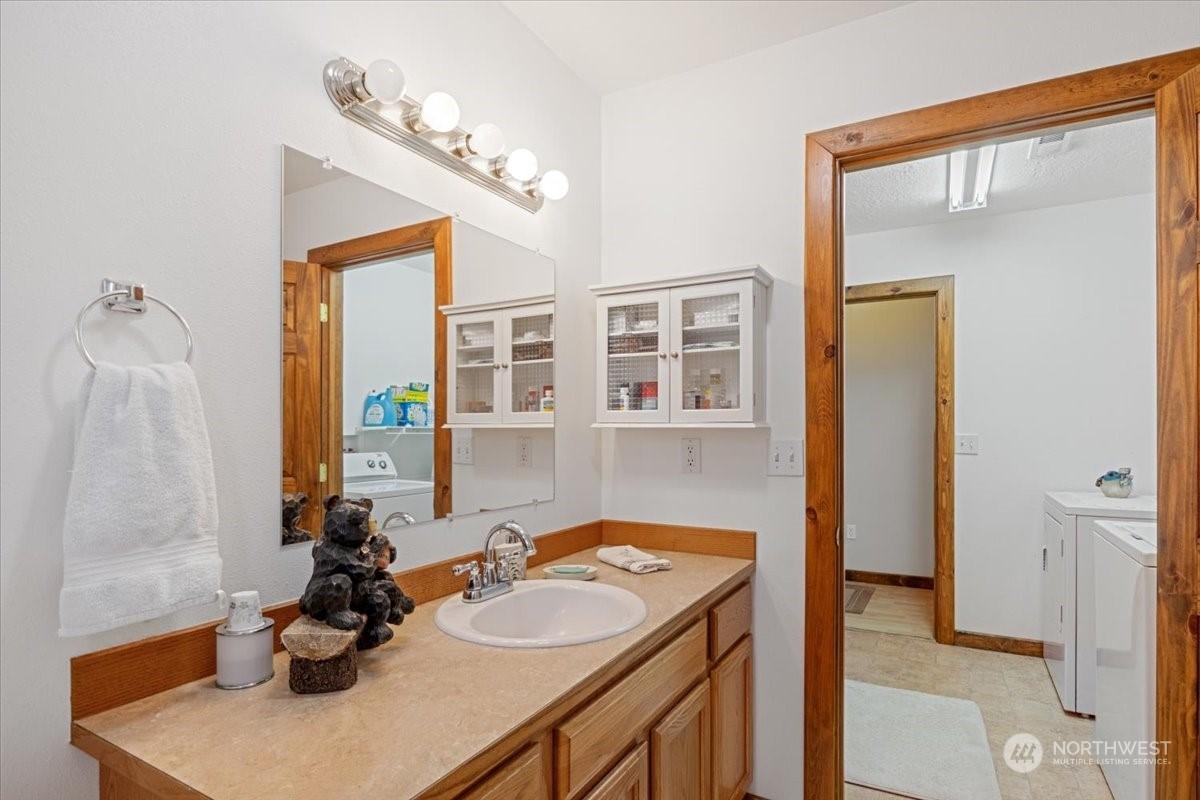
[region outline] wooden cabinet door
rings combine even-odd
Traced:
[[[590,793],[585,796],[584,800],[650,800],[649,783],[649,764],[648,745],[644,743],[640,745],[613,768]]]
[[[486,780],[462,796],[459,800],[548,800],[550,793],[547,763],[543,756],[543,744],[535,743],[505,764]]]
[[[282,467],[282,491],[307,493],[310,501],[298,525],[315,536],[319,536],[322,514],[322,487],[320,477],[321,447],[321,418],[322,356],[321,327],[321,268],[318,264],[284,261],[282,284]]]
[[[716,665],[710,675],[712,726],[712,768],[713,800],[743,800],[752,774],[753,682],[752,639],[748,635]]]
[[[707,680],[690,692],[651,732],[652,796],[655,800],[710,800],[710,688]]]

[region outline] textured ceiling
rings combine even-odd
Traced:
[[[1030,138],[1004,143],[998,147],[987,208],[949,214],[947,178],[948,155],[940,155],[846,174],[845,183],[845,231],[849,234],[961,220],[1051,206],[1063,205],[1154,191],[1155,177],[1154,119],[1150,116],[1071,131],[1065,151],[1042,159],[1028,160]]]
[[[503,4],[577,74],[602,93],[619,90],[764,48],[906,4],[888,0],[643,0],[504,0]]]

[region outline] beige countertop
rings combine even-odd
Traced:
[[[753,561],[664,551],[675,569],[637,576],[598,562],[593,548],[553,562],[597,564],[599,581],[632,590],[646,601],[647,617],[639,627],[611,639],[583,645],[532,650],[491,648],[454,639],[435,628],[434,614],[441,600],[423,604],[397,628],[393,641],[360,655],[358,684],[345,692],[299,696],[288,690],[286,653],[276,654],[274,679],[259,687],[237,691],[217,690],[210,677],[77,721],[80,727],[213,800],[262,798],[321,799],[378,796],[399,800],[414,797],[571,693],[595,673],[637,647],[704,598],[749,576]]]

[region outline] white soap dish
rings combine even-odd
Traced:
[[[595,566],[588,565],[566,564],[543,567],[544,576],[548,579],[577,580],[594,580],[599,571]]]

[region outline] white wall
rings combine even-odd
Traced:
[[[424,383],[429,385],[431,410],[436,400],[434,394],[433,298],[434,294],[433,257],[430,252],[350,270],[343,273],[343,434],[353,433],[362,425],[364,401],[369,392],[380,392],[392,384]],[[427,445],[432,448],[432,437],[428,437]]]
[[[848,237],[844,259],[847,284],[946,274],[955,275],[955,374],[957,431],[979,435],[979,456],[956,456],[955,495],[956,627],[964,630],[1040,639],[1040,579],[1042,494],[1049,490],[1091,490],[1094,479],[1109,468],[1132,466],[1138,492],[1152,493],[1156,487],[1155,198],[1148,194]]]
[[[935,298],[909,298],[847,305],[844,320],[845,385],[844,390],[844,489],[845,523],[856,527],[856,539],[845,539],[845,569],[931,577],[934,567],[933,470],[934,466],[936,302]]]
[[[298,597],[312,567],[307,549],[278,547],[279,432],[243,409],[274,410],[279,402],[280,143],[288,143],[435,208],[555,258],[559,269],[560,345],[567,352],[591,354],[594,307],[585,287],[599,279],[599,99],[507,12],[493,3],[4,3],[0,8],[0,185],[0,253],[4,283],[0,306],[0,379],[3,451],[0,472],[0,758],[0,796],[83,798],[96,797],[96,762],[69,746],[68,657],[214,618],[214,605],[100,635],[62,641],[56,637],[62,513],[70,465],[74,406],[85,368],[70,339],[74,316],[106,275],[139,279],[186,314],[197,336],[195,365],[212,437],[221,517],[220,544],[227,590],[258,588],[267,603]],[[415,96],[440,88],[456,94],[469,124],[489,119],[571,177],[571,195],[534,216],[337,115],[320,84],[321,67],[339,53],[361,62],[387,56],[403,64]],[[591,422],[592,360],[581,356],[558,364],[557,447],[571,455],[556,470],[560,500],[515,514],[536,533],[598,518],[598,453]],[[179,333],[162,313],[135,320],[100,318],[88,326],[89,346],[109,359],[135,363],[180,356]],[[424,526],[399,542],[401,568],[476,549],[487,526],[508,513]]]
[[[768,340],[768,405],[773,437],[801,438],[804,410],[802,350],[803,134],[811,131],[1196,45],[1199,4],[1123,2],[917,2],[862,20],[603,98],[603,281],[612,282],[754,263],[762,264],[775,275]],[[803,663],[804,491],[799,479],[764,478],[767,434],[756,432],[702,432],[703,475],[679,474],[679,432],[621,432],[604,438],[604,511],[606,516],[753,529],[759,532],[755,611],[756,653],[756,755],[753,793],[776,800],[800,797],[799,758],[803,726]],[[979,609],[964,609],[970,622],[986,622]]]

